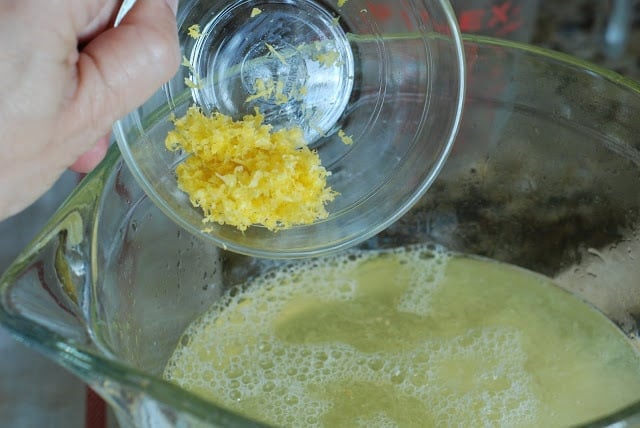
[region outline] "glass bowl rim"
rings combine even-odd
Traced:
[[[452,51],[455,55],[456,63],[454,68],[457,75],[457,93],[455,97],[454,115],[449,126],[447,140],[440,143],[439,153],[426,177],[405,199],[401,205],[391,210],[391,214],[370,227],[361,229],[356,233],[351,233],[340,238],[294,249],[281,248],[275,249],[262,246],[254,246],[226,239],[214,233],[205,232],[203,228],[186,220],[175,211],[167,200],[158,192],[148,176],[137,167],[136,161],[128,143],[127,131],[121,119],[114,124],[113,132],[123,158],[138,184],[160,210],[168,217],[190,233],[223,249],[252,257],[278,259],[308,258],[333,254],[365,241],[387,228],[410,210],[413,205],[421,198],[435,180],[442,169],[454,144],[462,118],[466,91],[466,69],[463,42],[455,14],[449,2],[445,0],[437,0],[442,8],[442,12],[447,22],[447,31],[446,38],[452,41]],[[316,224],[325,224],[333,218],[331,212],[328,218],[309,225],[296,226],[296,228],[303,229],[314,235]],[[125,117],[136,123],[141,121],[136,110]],[[444,34],[436,33],[434,38],[443,38]],[[427,38],[427,34],[421,31],[423,40]],[[289,230],[283,230],[276,233],[287,234]]]

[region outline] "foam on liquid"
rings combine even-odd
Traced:
[[[386,252],[359,252],[296,265],[270,273],[254,281],[244,290],[220,302],[188,329],[167,366],[166,378],[222,406],[260,421],[281,426],[540,426],[576,424],[603,415],[640,398],[640,358],[625,337],[599,313],[557,287],[546,278],[512,266],[421,247]]]

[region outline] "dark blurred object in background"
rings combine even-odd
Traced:
[[[640,80],[640,0],[573,0],[569,1],[541,0],[539,4],[536,29],[533,35],[532,44],[567,53],[592,62],[636,80]]]
[[[451,0],[463,33],[480,34],[527,43],[563,52],[594,63],[636,80],[640,80],[640,0]]]

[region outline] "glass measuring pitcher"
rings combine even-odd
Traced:
[[[461,131],[442,173],[421,201],[394,225],[364,244],[371,249],[427,242],[517,265],[554,278],[557,283],[602,310],[637,346],[640,299],[639,237],[640,203],[640,85],[614,74],[561,54],[498,40],[467,36],[465,44],[471,77]],[[0,280],[0,322],[20,339],[88,382],[113,407],[122,426],[251,426],[257,424],[218,407],[160,379],[160,375],[184,328],[231,286],[279,262],[236,255],[207,244],[180,229],[157,209],[137,184],[114,147],[100,167],[89,176]],[[628,397],[629,406],[587,422],[604,427],[616,422],[640,423],[640,397]],[[493,81],[496,70],[509,79]],[[497,129],[490,116],[501,116]]]

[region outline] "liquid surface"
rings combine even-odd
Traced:
[[[218,305],[189,328],[167,366],[166,378],[220,405],[259,421],[282,426],[561,426],[583,422],[608,413],[640,398],[640,357],[630,343],[605,317],[543,277],[508,265],[418,247],[390,252],[352,253],[273,272]]]

